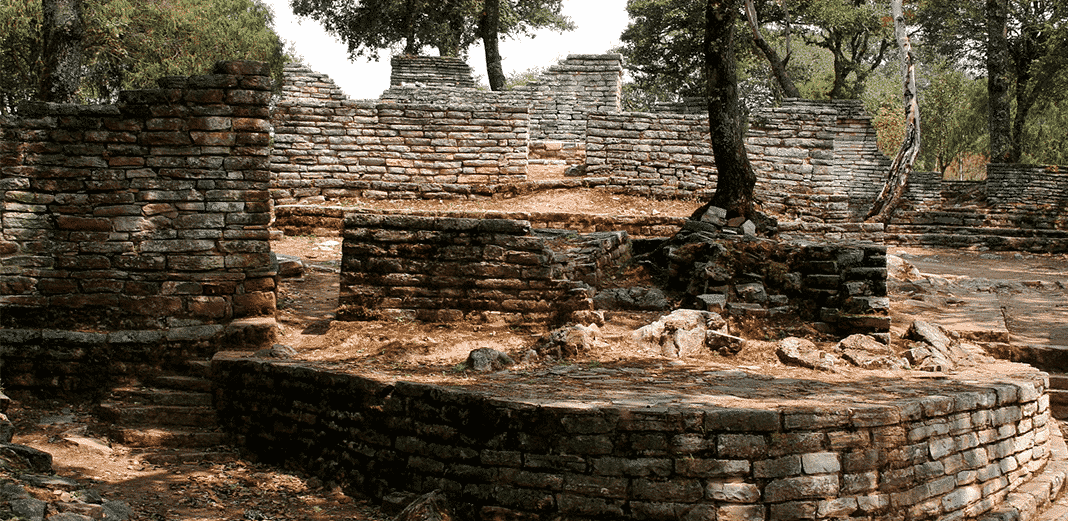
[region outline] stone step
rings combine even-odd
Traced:
[[[189,376],[191,376],[210,380],[211,376],[211,364],[210,360],[189,360],[186,364],[189,370]]]
[[[211,393],[182,391],[171,389],[166,389],[143,387],[125,387],[112,390],[111,397],[112,401],[134,406],[146,405],[213,407]]]
[[[1068,374],[1053,373],[1049,373],[1049,377],[1050,389],[1063,390],[1068,390]]]
[[[1056,419],[1062,421],[1068,421],[1068,406],[1059,404],[1051,404],[1050,409],[1051,415]]]
[[[1068,390],[1056,389],[1049,389],[1047,392],[1049,396],[1049,400],[1052,407],[1055,405],[1068,407]]]
[[[206,428],[213,428],[217,426],[217,419],[215,410],[209,407],[152,405],[143,406],[137,405],[130,405],[114,402],[101,403],[98,409],[98,415],[103,419],[119,426],[127,427],[148,426],[182,426]]]
[[[162,388],[194,392],[212,393],[212,383],[209,379],[193,376],[164,375],[152,377],[148,381],[149,384]]]
[[[170,450],[157,450],[144,452],[141,456],[142,461],[156,465],[169,465],[199,463],[207,462],[218,463],[224,463],[233,461],[239,458],[239,454],[235,451],[229,450],[200,450],[172,449]]]
[[[110,435],[114,440],[129,446],[137,447],[202,448],[214,447],[230,443],[231,438],[226,432],[193,430],[194,429],[149,427],[141,428],[117,427],[110,430]]]

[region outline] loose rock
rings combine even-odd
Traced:
[[[509,355],[491,348],[480,348],[470,352],[465,364],[468,369],[480,372],[487,372],[498,371],[515,364],[515,362]]]

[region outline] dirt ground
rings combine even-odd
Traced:
[[[858,375],[851,369],[828,375],[782,365],[772,352],[773,341],[786,335],[805,336],[821,342],[834,342],[803,324],[732,323],[732,332],[752,341],[733,358],[710,353],[681,361],[669,360],[628,340],[631,331],[658,318],[659,313],[609,313],[601,332],[601,346],[572,360],[535,360],[490,379],[469,373],[461,366],[470,350],[488,346],[521,357],[547,330],[542,327],[484,323],[432,324],[392,322],[334,322],[341,248],[339,237],[288,237],[272,243],[274,252],[301,257],[308,267],[302,278],[284,280],[279,297],[280,343],[294,347],[302,359],[331,363],[336,368],[391,379],[404,379],[474,387],[491,384],[504,393],[512,384],[540,376],[572,375],[570,386],[588,389],[593,378],[608,386],[669,384],[686,379],[692,383],[695,372],[720,372],[740,369],[764,371],[769,377],[798,377],[847,382]],[[58,474],[83,481],[110,499],[124,500],[134,508],[137,520],[340,519],[368,520],[389,518],[367,501],[343,495],[337,485],[236,457],[220,463],[156,466],[143,462],[137,450],[107,441],[87,405],[22,399],[8,413],[18,426],[15,441],[53,453]],[[979,341],[991,336],[1014,342],[1068,345],[1068,256],[908,249],[891,250],[914,267],[891,284],[894,329],[898,334],[916,317],[940,323]],[[580,212],[616,215],[653,215],[688,216],[699,204],[693,201],[657,201],[590,190],[552,190],[513,198],[475,201],[345,201],[348,206],[443,210],[477,209],[482,210]],[[72,431],[102,442],[98,445],[63,442]],[[51,491],[37,490],[39,495],[54,495]],[[569,389],[553,384],[558,392]]]

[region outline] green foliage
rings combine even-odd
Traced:
[[[785,29],[789,22],[792,37],[787,68],[803,97],[814,99],[837,98],[856,98],[862,94],[867,77],[881,66],[892,49],[892,22],[889,18],[889,3],[884,0],[783,0],[783,2],[756,2],[766,40],[786,56]],[[704,24],[704,2],[700,0],[629,0],[626,8],[632,21],[621,36],[623,54],[637,93],[628,97],[638,106],[647,106],[656,101],[677,101],[685,97],[704,96],[702,79]],[[779,88],[771,78],[765,59],[752,44],[748,25],[740,18],[736,54],[739,64],[739,81],[748,85],[743,94],[752,93],[753,80],[762,79],[763,91],[778,92]],[[766,95],[762,94],[745,102],[751,106]]]
[[[37,73],[41,63],[41,5],[39,1],[13,0],[0,0],[0,68],[3,72],[0,76],[0,114],[5,113],[19,102],[31,98],[37,89]]]
[[[627,9],[631,22],[620,37],[625,63],[632,77],[635,89],[643,93],[645,99],[636,104],[647,106],[656,101],[671,102],[686,97],[704,96],[705,90],[702,75],[704,61],[703,40],[705,31],[704,0],[628,0]],[[633,96],[637,102],[642,97]]]
[[[86,101],[103,102],[112,101],[120,90],[153,87],[157,78],[168,76],[184,76],[206,73],[216,61],[240,59],[264,61],[269,63],[276,78],[280,80],[282,66],[287,59],[280,39],[273,29],[273,13],[261,0],[84,0],[86,29],[83,80],[80,95]],[[0,84],[0,110],[8,111],[19,102],[30,98],[36,88],[40,57],[40,3],[23,0],[0,0],[2,60],[6,73]]]
[[[379,59],[382,51],[420,55],[427,47],[436,48],[442,56],[461,56],[474,43],[479,40],[478,22],[483,9],[483,0],[365,0],[358,2],[347,0],[289,0],[295,14],[317,20],[331,33],[346,43],[351,58],[364,57]],[[561,14],[563,0],[501,0],[499,34],[506,37],[530,36],[538,29],[572,30],[574,26],[570,20]]]
[[[533,67],[522,71],[518,71],[510,74],[506,77],[505,90],[510,90],[519,87],[527,85],[537,80],[538,77],[546,72],[548,68],[546,67]]]

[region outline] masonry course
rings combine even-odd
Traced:
[[[123,92],[117,105],[85,106],[37,103],[20,107],[19,116],[2,121],[3,181],[0,190],[3,205],[1,248],[3,262],[0,321],[4,346],[5,384],[74,391],[103,384],[110,369],[116,375],[132,373],[197,354],[211,354],[220,342],[264,341],[274,328],[256,318],[274,315],[276,285],[269,243],[270,201],[268,160],[270,82],[265,65],[251,62],[221,62],[210,75],[160,80],[161,89]],[[88,371],[78,376],[83,363]]]
[[[735,384],[754,400],[749,407],[725,407],[695,382],[678,389],[652,388],[639,377],[637,394],[581,379],[583,390],[560,391],[556,380],[535,374],[521,382],[504,374],[489,378],[485,385],[465,388],[368,378],[307,362],[258,360],[223,353],[214,360],[221,418],[246,439],[246,447],[269,461],[293,465],[379,498],[396,491],[420,494],[437,489],[447,493],[464,518],[478,518],[493,513],[512,519],[561,515],[576,519],[669,519],[714,515],[721,519],[784,520],[808,511],[808,518],[861,517],[874,520],[975,518],[994,510],[1045,466],[1054,443],[1043,374],[1021,365],[992,379],[987,377],[911,380],[881,380],[799,392],[791,403],[757,405],[760,396],[789,383],[749,378],[740,371],[712,372],[720,391]],[[517,385],[523,391],[513,399],[500,397],[499,385]],[[822,393],[851,397],[848,406],[822,401]]]

